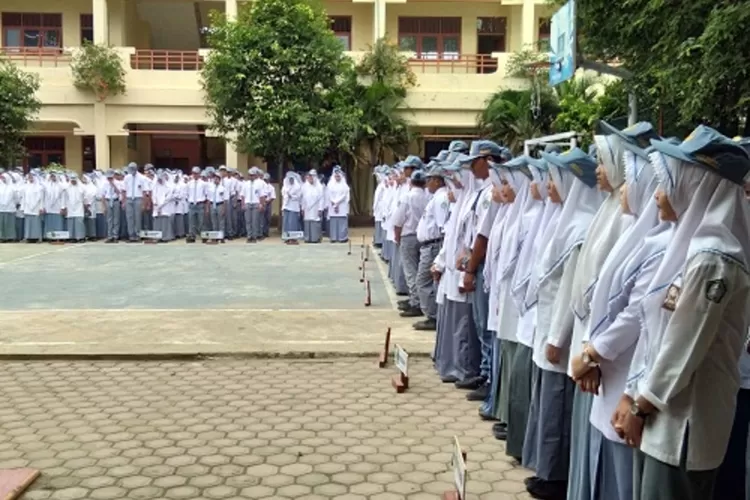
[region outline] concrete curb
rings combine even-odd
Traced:
[[[214,352],[192,353],[112,353],[108,354],[94,353],[90,354],[80,353],[21,354],[0,354],[0,361],[153,361],[206,361],[218,359],[254,359],[323,360],[332,360],[346,358],[372,358],[375,363],[380,356],[380,352],[356,352],[297,351],[284,353],[268,352]],[[421,358],[426,358],[430,356],[428,352],[409,352],[410,357]]]

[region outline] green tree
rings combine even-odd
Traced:
[[[24,134],[34,120],[41,106],[41,102],[36,95],[40,85],[37,75],[26,73],[10,62],[0,59],[0,164],[9,167],[24,153],[23,142]]]
[[[219,13],[212,17],[213,24],[209,37],[211,52],[202,71],[202,80],[212,127],[224,135],[235,137],[240,150],[261,156],[277,163],[280,175],[288,161],[294,159],[303,160],[320,158],[333,144],[347,140],[360,112],[352,104],[343,85],[351,71],[351,60],[344,54],[342,45],[330,29],[328,17],[319,5],[306,0],[258,0],[241,8],[236,21],[229,21]]]

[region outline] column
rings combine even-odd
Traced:
[[[95,145],[95,154],[97,169],[105,171],[111,167],[110,160],[110,145],[106,127],[106,108],[104,103],[100,102],[94,103]]]
[[[536,9],[535,0],[524,0],[524,3],[522,7],[522,49],[536,49],[535,42],[536,34],[538,27],[538,21],[536,15]]]
[[[238,0],[225,0],[225,12],[227,19],[232,21],[237,19],[238,11]]]
[[[226,166],[229,168],[235,168],[242,172],[247,172],[248,168],[248,160],[247,155],[237,151],[233,143],[226,139],[225,146],[226,150],[225,154],[226,158]]]
[[[374,31],[373,29],[374,42],[386,35],[387,20],[386,19],[386,0],[375,0],[374,5]]]
[[[109,39],[109,26],[108,19],[107,0],[93,0],[93,7],[92,11],[93,13],[94,43],[108,45]]]

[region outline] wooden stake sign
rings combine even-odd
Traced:
[[[360,267],[361,270],[360,283],[364,283],[366,278],[366,274],[365,263],[363,260]]]
[[[381,351],[379,361],[379,367],[384,368],[387,364],[390,349],[391,329],[390,326],[387,330],[385,337],[384,349]]]
[[[66,241],[70,239],[70,233],[67,231],[50,231],[46,233],[46,237],[49,241],[50,244],[57,245],[63,245]]]
[[[150,231],[142,230],[139,234],[140,238],[143,240],[144,244],[155,244],[159,242],[162,238],[162,231]]]
[[[202,231],[201,234],[202,243],[215,245],[220,243],[224,241],[224,231]]]
[[[443,500],[466,500],[466,484],[467,474],[466,461],[467,457],[466,452],[462,451],[457,437],[454,435],[454,445],[452,461],[454,480],[454,489],[447,491],[443,494]]]
[[[393,386],[398,394],[405,392],[408,388],[409,383],[408,374],[408,361],[409,355],[400,345],[396,344],[394,354],[394,363],[398,370],[398,374],[393,376],[392,381]]]
[[[369,246],[365,246],[363,260],[365,261],[369,261]]]
[[[348,250],[347,255],[352,255],[352,243],[350,238],[348,241]]]
[[[368,307],[371,306],[371,289],[370,280],[366,280],[365,283],[365,291],[366,295],[365,297],[364,306]]]
[[[365,237],[366,236],[362,235],[362,239],[361,248],[365,249]]]

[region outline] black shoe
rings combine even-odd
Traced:
[[[399,296],[407,296],[409,295],[408,292],[396,292],[396,295]]]
[[[481,376],[477,376],[466,380],[456,382],[455,385],[457,389],[473,390],[478,388],[486,382],[486,378]]]
[[[193,238],[187,238],[186,241],[186,243],[195,243],[195,239]]]
[[[493,432],[498,431],[507,431],[507,424],[503,422],[497,422],[499,423],[494,424],[492,430],[493,428]]]
[[[488,414],[484,413],[480,410],[478,413],[479,417],[484,421],[496,421],[499,419],[493,415]],[[494,424],[497,425],[499,424]],[[494,430],[494,425],[493,428]]]
[[[540,480],[541,479],[536,476],[532,476],[524,479],[524,484],[528,489],[529,485],[530,485],[540,481]]]
[[[419,331],[436,331],[436,320],[429,317],[428,319],[414,323],[413,328]]]
[[[526,486],[527,492],[534,498],[545,500],[565,500],[567,495],[567,481],[547,481],[539,479],[531,483]]]
[[[406,300],[399,300],[397,303],[398,308],[400,309],[404,309],[410,307],[410,302],[407,298]]]
[[[480,387],[474,390],[466,395],[466,399],[470,401],[484,401],[489,393],[490,388],[489,384],[485,384]]]
[[[507,439],[507,428],[496,428],[493,426],[492,432],[494,436],[497,440],[506,441]]]
[[[406,318],[423,316],[421,309],[417,308],[410,308],[406,310],[405,310],[400,313],[400,316]]]
[[[105,240],[105,243],[109,244],[116,243],[115,239],[109,238]]]
[[[441,381],[443,383],[454,383],[458,381],[459,380],[455,377],[449,376],[451,377],[442,378]]]

